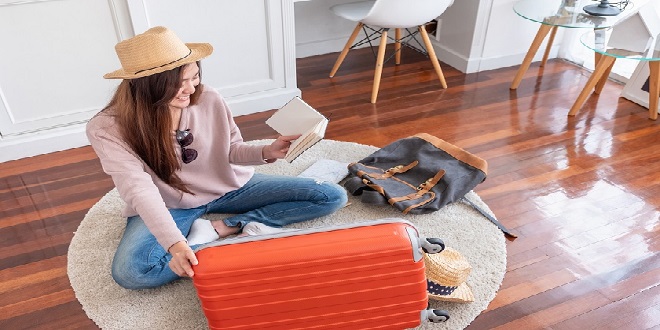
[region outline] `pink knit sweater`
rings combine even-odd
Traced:
[[[126,204],[122,215],[127,217],[139,214],[151,232],[166,250],[175,243],[186,239],[176,226],[168,209],[185,208],[193,208],[205,204],[241,187],[251,178],[254,172],[253,168],[245,165],[256,165],[266,163],[262,156],[263,145],[246,145],[226,103],[217,91],[207,87],[202,94],[197,105],[183,109],[179,126],[180,130],[190,129],[195,139],[189,147],[198,151],[198,156],[194,161],[183,165],[178,175],[195,195],[180,192],[161,181],[121,138],[114,117],[105,112],[100,113],[87,123],[87,137],[98,156],[105,172],[111,176],[121,197]],[[181,150],[172,131],[172,138],[179,158]]]

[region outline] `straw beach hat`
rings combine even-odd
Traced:
[[[106,74],[103,77],[107,79],[131,79],[143,77],[170,70],[183,65],[195,62],[208,56],[213,52],[213,47],[207,43],[183,43],[172,31],[165,27],[157,26],[148,30],[129,39],[119,42],[115,47],[116,52],[123,68]]]
[[[442,252],[434,254],[424,254],[425,261],[428,293],[430,299],[465,303],[474,301],[474,296],[470,288],[466,282],[467,278],[471,271],[471,267],[465,258],[456,250],[450,248],[446,248]]]

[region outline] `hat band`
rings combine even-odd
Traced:
[[[178,59],[162,65],[150,68],[137,71],[133,74],[138,74],[142,72],[148,71],[164,67],[182,60],[188,57],[192,54],[192,50],[190,49],[189,48],[189,53],[185,56]]]
[[[427,279],[427,291],[431,294],[441,296],[445,296],[450,295],[459,287],[457,286],[446,286],[440,285]]]

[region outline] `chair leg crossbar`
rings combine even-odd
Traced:
[[[407,34],[403,37],[398,39],[388,35],[387,39],[395,43],[399,43],[428,57],[429,55],[420,42],[414,37],[419,34],[418,30],[412,31],[406,27],[405,30]],[[349,48],[354,49],[368,43],[374,56],[377,57],[377,52],[375,51],[373,41],[377,40],[377,38],[381,36],[383,31],[389,31],[389,28],[383,28],[375,29],[370,26],[363,25],[362,29],[365,36],[362,40],[356,42]],[[383,61],[387,62],[399,52],[400,52],[400,47],[390,55]],[[373,36],[377,36],[376,38],[372,38]]]
[[[375,29],[360,22],[358,23],[353,32],[339,56],[329,76],[333,77],[341,65],[349,50],[363,45],[367,43],[369,44],[376,57],[376,65],[371,99],[371,103],[376,103],[382,71],[383,64],[394,56],[396,56],[396,64],[400,63],[401,44],[427,56],[431,61],[437,74],[443,89],[447,87],[445,79],[424,25],[418,26],[416,30],[411,32],[408,28],[405,29],[407,35],[403,37],[400,36],[401,29],[395,29],[396,34],[394,39],[388,35],[389,28],[383,28]],[[394,41],[395,47],[395,52],[385,59],[385,51],[388,40]],[[374,51],[374,45],[371,40],[375,41],[377,34],[381,39],[377,54]],[[354,42],[360,31],[364,32],[365,38],[357,42]],[[416,38],[419,33],[425,45],[426,51]],[[419,47],[412,44],[413,40]]]

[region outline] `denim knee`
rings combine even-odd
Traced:
[[[326,203],[331,206],[331,213],[345,206],[348,200],[347,192],[343,187],[337,184],[329,182],[325,182],[320,186],[324,188],[323,192],[327,197]]]
[[[142,269],[137,265],[133,263],[127,263],[119,261],[115,258],[112,264],[111,273],[112,277],[117,284],[124,288],[132,290],[147,289],[159,287],[180,278],[176,274],[171,271],[168,264],[162,265],[153,265],[147,269]]]

